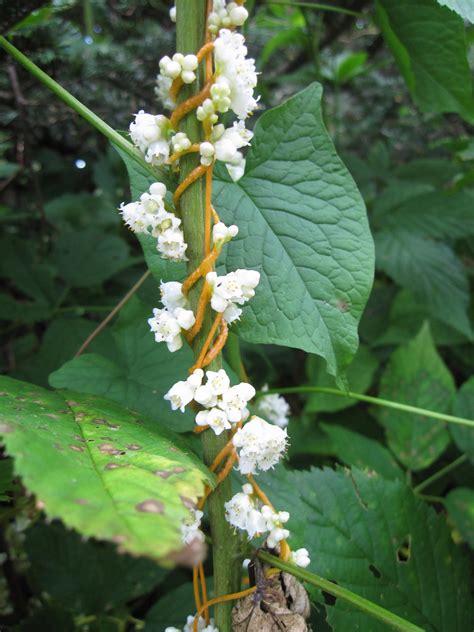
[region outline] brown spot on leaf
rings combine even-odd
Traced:
[[[45,503],[42,501],[38,499],[35,504],[37,510],[43,510],[45,507]]]
[[[75,434],[77,435],[73,435],[73,439],[77,441],[83,442],[85,441],[83,437],[79,435]]]
[[[166,556],[166,559],[178,565],[183,566],[192,567],[205,560],[207,552],[207,545],[200,538],[196,538],[190,542],[190,543],[180,550],[171,552],[170,554]]]
[[[140,446],[136,444],[128,444],[127,447],[128,450],[136,451],[141,449],[141,446]]]
[[[120,454],[120,450],[115,448],[112,444],[107,443],[103,444],[99,444],[98,449],[101,453],[106,454],[116,455]]]
[[[83,498],[78,498],[80,499],[76,499],[76,503],[80,505],[88,505],[89,503],[89,501],[88,500]]]
[[[75,414],[75,419],[77,420],[84,419],[82,418],[86,417],[86,413],[82,412],[79,412]]]
[[[4,392],[0,392],[0,396],[8,396],[9,394],[10,393]]]
[[[155,475],[160,477],[164,479],[166,479],[175,474],[177,474],[181,473],[185,471],[185,468],[179,467],[175,467],[175,468],[168,470],[158,470],[154,472]]]
[[[84,447],[83,446],[79,446],[71,444],[70,446],[69,444],[69,448],[73,450],[74,451],[78,452],[82,452],[84,451]]]
[[[109,463],[104,466],[105,471],[106,470],[111,470],[126,467],[126,465],[125,464],[113,463]]]
[[[174,452],[178,452],[178,449],[173,446],[170,446],[169,449],[169,451]]]
[[[136,509],[141,512],[164,514],[164,507],[163,503],[157,500],[153,499],[148,499],[136,505]]]
[[[58,450],[62,450],[63,448],[61,444],[57,442],[56,442],[54,443],[53,444],[53,448],[57,449]]]
[[[1,434],[5,434],[9,433],[14,432],[14,428],[10,425],[8,423],[2,422],[0,424],[0,432]]]
[[[45,416],[54,420],[56,420],[60,418],[58,415],[51,413],[46,413]]]
[[[196,508],[196,504],[193,500],[181,495],[180,494],[180,498],[184,506],[188,509],[194,509]]]
[[[127,541],[127,537],[123,535],[118,534],[112,537],[112,541],[116,543],[117,544],[121,544]]]
[[[73,400],[68,400],[70,401],[67,401],[68,406],[72,407],[74,406],[78,406],[79,404],[79,403]]]

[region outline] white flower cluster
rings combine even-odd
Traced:
[[[257,416],[252,416],[251,420],[240,429],[236,433],[233,438],[233,444],[239,451],[239,464],[238,468],[242,474],[251,474],[256,473],[257,469],[265,471],[274,467],[287,449],[287,431],[269,423]]]
[[[170,152],[169,140],[172,132],[171,125],[169,119],[163,115],[152,115],[141,110],[135,115],[135,119],[130,125],[130,134],[132,141],[144,155],[147,162],[156,165],[164,163],[169,156]]]
[[[150,234],[157,239],[157,249],[163,258],[178,261],[186,260],[185,252],[187,248],[181,226],[181,220],[172,213],[166,211],[164,204],[164,198],[166,194],[166,185],[156,182],[151,185],[148,192],[142,194],[139,201],[121,205],[119,209],[126,225],[137,234]]]
[[[191,509],[191,516],[186,520],[181,523],[181,532],[182,542],[185,544],[189,544],[197,539],[202,542],[205,540],[204,534],[200,529],[201,521],[203,516],[203,512],[198,510]]]
[[[212,287],[211,308],[217,312],[222,313],[225,320],[229,324],[240,318],[242,311],[238,306],[244,304],[255,295],[255,289],[260,280],[260,273],[257,271],[242,269],[238,269],[223,276],[218,276],[216,272],[209,272],[206,276],[206,281]]]
[[[205,141],[200,144],[201,165],[210,165],[216,159],[225,163],[229,173],[234,181],[238,180],[242,177],[245,167],[245,160],[242,153],[238,150],[250,144],[253,134],[251,131],[246,129],[243,121],[234,122],[232,127],[226,129],[223,124],[214,125],[211,136],[212,142]],[[200,111],[197,116],[204,116]],[[199,108],[205,109],[204,105]]]
[[[225,28],[242,26],[248,18],[248,11],[243,7],[234,2],[226,4],[226,0],[214,0],[213,5],[213,9],[208,18],[208,29],[213,34],[217,34],[221,28]]]
[[[277,512],[267,505],[263,505],[254,497],[252,485],[246,483],[242,488],[242,492],[237,493],[225,504],[226,518],[231,525],[247,533],[249,539],[268,533],[265,543],[271,549],[278,548],[280,542],[287,539],[290,535],[290,531],[282,526],[289,520],[290,516],[288,512],[284,511]],[[291,554],[291,561],[299,566],[306,567],[310,562],[307,549],[299,549]]]
[[[255,395],[255,390],[253,386],[244,382],[231,387],[229,377],[224,369],[217,371],[205,371],[206,382],[203,384],[204,373],[203,369],[196,369],[186,380],[177,382],[166,394],[164,398],[169,401],[173,410],[180,409],[183,413],[186,406],[193,400],[205,409],[197,413],[195,420],[197,425],[201,426],[208,425],[217,436],[227,429],[230,429],[232,424],[246,419],[250,415],[246,405]]]
[[[214,626],[214,621],[211,617],[209,625],[207,626],[204,618],[200,617],[198,621],[198,632],[219,632],[218,628]],[[183,627],[182,632],[193,632],[194,615],[189,615],[187,618],[187,624]],[[175,627],[171,626],[166,628],[164,632],[181,632],[181,630]]]
[[[286,400],[281,396],[277,394],[271,394],[261,397],[257,402],[256,407],[256,411],[272,423],[281,428],[285,428],[289,424],[290,407]],[[264,385],[261,391],[268,391],[268,385]]]
[[[178,282],[162,282],[160,286],[161,296],[161,301],[164,307],[163,309],[154,308],[153,313],[153,317],[147,320],[151,330],[154,334],[156,342],[166,342],[169,351],[172,352],[179,350],[183,344],[182,336],[181,334],[182,330],[188,330],[195,324],[195,317],[193,311],[189,309],[189,305],[188,301],[182,292],[182,284]]]

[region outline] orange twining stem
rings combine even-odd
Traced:
[[[237,460],[237,456],[235,452],[230,454],[230,455],[224,466],[217,476],[217,486],[224,481],[230,473],[234,465]]]
[[[199,434],[203,432],[209,428],[208,424],[203,426],[195,426],[193,430],[194,433]]]
[[[199,562],[198,566],[198,570],[200,582],[201,590],[203,604],[205,607],[208,600],[207,589],[204,568],[202,562]],[[207,625],[209,625],[210,618],[209,617],[209,610],[206,608],[204,611],[205,620]]]
[[[206,355],[221,322],[223,317],[222,313],[218,313],[215,318],[207,337],[203,345],[199,354],[198,358],[193,366],[189,370],[190,374],[197,368],[201,368]]]
[[[171,164],[186,154],[199,152],[200,147],[199,143],[194,143],[187,149],[180,152],[175,152],[171,154],[167,161],[168,164]]]
[[[228,335],[228,327],[226,321],[222,320],[220,332],[214,343],[214,344],[207,354],[202,362],[202,367],[208,366],[217,356],[222,350],[225,345]]]
[[[203,45],[196,55],[199,63],[213,51],[214,47],[214,43],[210,41],[207,42],[207,43]],[[207,76],[206,79],[208,79]]]
[[[232,438],[219,452],[216,456],[209,468],[213,473],[223,460],[234,448]]]
[[[212,289],[210,285],[206,282],[205,282],[197,305],[195,319],[195,323],[185,334],[186,340],[190,344],[200,330],[201,329],[207,305],[211,297],[212,293]]]
[[[205,190],[205,205],[204,228],[204,255],[207,256],[210,254],[211,246],[211,230],[212,208],[212,204],[211,200],[212,196],[212,182],[213,168],[212,166],[206,171]]]
[[[177,78],[173,80],[170,90],[170,96],[173,101],[176,102],[178,94],[184,84],[184,83],[180,76],[177,77]]]
[[[211,204],[211,210],[213,218],[214,223],[218,223],[220,222],[220,218],[215,209]]]
[[[199,583],[198,570],[197,566],[193,566],[193,588],[194,598],[197,609],[198,610],[202,609],[201,608],[201,603],[199,587]]]
[[[224,595],[214,598],[210,600],[203,606],[198,610],[195,616],[193,624],[193,632],[198,632],[198,625],[199,619],[204,609],[217,604],[228,601],[240,599],[245,597],[251,594],[257,590],[257,585],[250,588],[236,593]]]
[[[207,273],[212,270],[214,262],[218,258],[220,250],[213,249],[209,255],[203,259],[199,265],[187,278],[183,283],[182,288],[182,292],[186,295],[190,289],[201,277],[206,276]]]
[[[180,198],[186,189],[197,180],[201,177],[208,168],[208,167],[203,165],[199,165],[178,185],[173,196],[173,202],[176,208],[178,204]]]
[[[288,561],[290,556],[291,550],[286,540],[281,540],[280,543],[280,552],[279,557],[284,561]]]
[[[254,492],[264,505],[268,505],[274,512],[276,510],[266,495],[261,489],[256,482],[254,478],[251,474],[247,474],[247,478],[252,486]]]
[[[184,116],[203,103],[210,95],[210,89],[212,84],[209,80],[205,85],[200,92],[181,103],[173,112],[170,118],[171,127],[176,130],[180,121]]]

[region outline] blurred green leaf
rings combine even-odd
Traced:
[[[360,345],[347,371],[348,390],[359,393],[365,393],[371,386],[375,372],[378,366],[378,361],[366,346]],[[308,396],[305,412],[334,412],[348,408],[357,404],[355,400],[323,393],[315,393]],[[324,361],[316,356],[309,354],[307,362],[308,385],[313,386],[336,387],[336,380],[326,372]]]
[[[445,500],[446,507],[451,518],[461,534],[464,540],[474,549],[474,490],[467,488],[457,488],[449,492]]]
[[[149,416],[157,422],[177,432],[190,431],[194,424],[194,416],[188,409],[184,414],[171,411],[170,403],[163,399],[164,394],[178,381],[185,378],[188,367],[193,364],[193,357],[190,348],[185,346],[171,358],[165,344],[156,343],[147,323],[147,318],[152,316],[151,310],[134,296],[121,311],[119,318],[112,330],[114,344],[101,355],[97,353],[86,353],[67,362],[50,376],[50,384],[57,388],[68,388],[80,391],[104,396]]]
[[[474,376],[472,376],[462,385],[455,397],[453,408],[453,414],[474,420]],[[474,463],[474,430],[468,427],[456,426],[452,424],[449,429],[458,448],[468,456],[470,460]]]
[[[474,103],[472,95],[472,82],[467,57],[466,40],[463,20],[450,10],[439,5],[436,0],[417,0],[416,5],[410,0],[376,0],[377,20],[383,35],[394,56],[415,101],[423,112],[457,112],[470,123],[474,123]]]
[[[334,451],[339,460],[346,464],[357,468],[363,470],[373,471],[385,478],[392,480],[398,479],[404,481],[404,473],[389,451],[380,443],[361,434],[339,425],[324,423],[321,426],[323,430],[329,437]]]
[[[119,553],[112,544],[82,539],[76,532],[67,530],[59,523],[47,524],[41,523],[35,525],[26,532],[25,548],[31,568],[30,572],[36,588],[47,593],[60,606],[70,611],[89,614],[108,611],[150,591],[160,583],[168,572],[149,560]]]
[[[452,376],[437,352],[430,333],[429,327],[426,323],[416,337],[405,345],[398,348],[391,356],[380,381],[379,397],[404,403],[439,412],[449,412],[455,391],[455,384]],[[428,418],[419,418],[407,413],[388,408],[378,407],[372,411],[386,430],[388,445],[400,461],[408,468],[415,471],[426,468],[440,456],[450,442],[450,437],[445,423]]]

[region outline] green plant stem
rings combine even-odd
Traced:
[[[414,487],[413,491],[416,495],[434,482],[438,480],[459,466],[467,461],[467,455],[463,454],[454,461],[439,470],[416,486]]]
[[[212,541],[212,546],[214,581],[214,591],[217,596],[234,592],[239,589],[240,565],[238,558],[238,541],[225,517],[224,503],[232,497],[230,476],[226,478],[209,497],[207,504]],[[198,267],[204,256],[204,231],[205,189],[204,178],[200,178],[185,191],[180,201],[185,239],[188,245],[186,253],[189,259],[187,267],[189,273]],[[206,0],[177,0],[177,50],[184,54],[197,52],[204,43],[205,35]],[[224,432],[217,437],[211,429],[202,434],[203,460],[208,466],[229,440],[229,432]],[[215,626],[222,632],[231,632],[231,602],[216,604],[214,611]],[[201,126],[192,111],[184,120],[179,129],[185,132],[192,142],[201,142]],[[208,334],[213,318],[209,307],[204,318],[203,326],[193,342],[194,351],[197,356]],[[181,182],[199,163],[199,155],[190,154],[180,159],[180,178]],[[179,102],[200,90],[203,84],[202,68],[197,82],[181,89]],[[194,286],[189,293],[190,302],[195,311],[202,285],[202,281]],[[216,370],[222,367],[222,358],[220,354],[208,368]]]
[[[76,112],[85,120],[111,141],[115,146],[123,151],[144,169],[166,185],[169,189],[173,186],[173,182],[165,171],[146,162],[142,154],[125,138],[118,132],[111,127],[97,115],[42,70],[4,37],[0,35],[0,46],[29,72],[55,94],[59,98]]]
[[[362,13],[341,7],[317,3],[293,1],[287,0],[269,0],[267,4],[275,4],[292,7],[301,8],[305,8],[324,11],[334,12],[342,14],[349,15],[356,17],[364,17]]]
[[[264,551],[258,551],[258,558],[276,568],[291,574],[297,578],[303,581],[313,585],[339,599],[368,614],[378,620],[386,624],[392,629],[407,632],[424,632],[423,629],[411,623],[376,604],[360,596],[341,586],[294,565],[283,561],[276,557]]]
[[[302,394],[321,393],[345,397],[372,404],[402,411],[451,423],[474,428],[474,421],[464,418],[437,412],[393,401],[380,398],[347,391],[342,391],[335,388],[327,387],[323,387],[302,386],[300,387],[294,387],[274,388],[264,391],[257,392],[257,398],[269,394]]]
[[[241,356],[239,339],[237,335],[229,331],[229,334],[225,349],[226,353],[226,358],[231,368],[237,375],[240,380],[247,383],[249,380]]]

